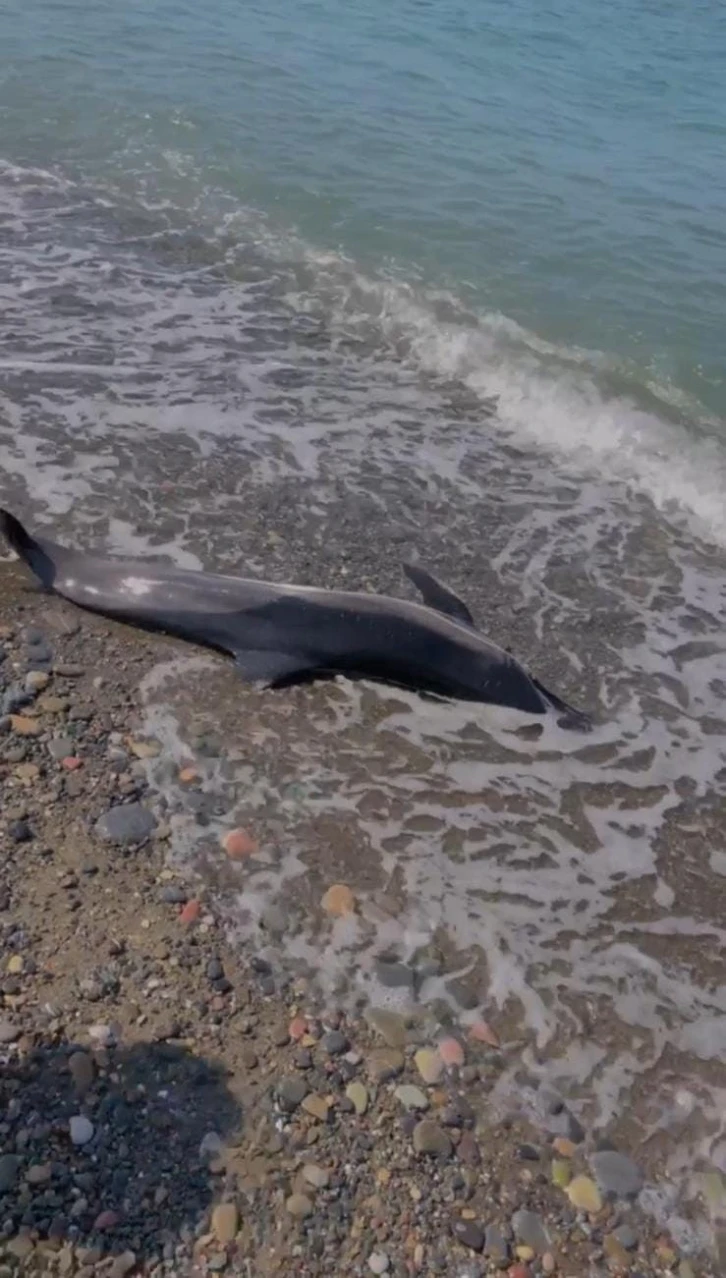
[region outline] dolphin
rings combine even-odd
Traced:
[[[249,682],[278,687],[338,674],[369,679],[439,697],[492,704],[536,715],[559,712],[562,727],[588,730],[590,719],[544,687],[513,656],[481,635],[465,602],[418,565],[404,564],[404,571],[422,595],[423,603],[374,594],[298,586],[182,569],[149,561],[109,557],[71,549],[46,539],[33,537],[13,515],[0,509],[0,532],[45,588],[88,610],[149,630],[157,630],[233,655],[240,677]]]

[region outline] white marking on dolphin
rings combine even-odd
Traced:
[[[14,516],[0,510],[0,531],[44,587],[87,609],[144,628],[163,631],[195,643],[231,653],[241,678],[275,687],[336,674],[372,679],[423,693],[508,707],[538,716],[557,710],[562,727],[587,729],[590,720],[547,689],[510,654],[480,634],[464,601],[419,566],[403,565],[408,576],[424,597],[422,603],[380,595],[272,583],[153,564],[148,575],[139,561],[88,554],[30,535]]]

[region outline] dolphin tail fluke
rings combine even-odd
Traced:
[[[562,716],[558,721],[559,726],[571,730],[587,732],[592,729],[592,720],[587,714],[576,709],[541,684],[536,678],[532,681],[547,703]]]
[[[45,548],[28,533],[19,520],[5,510],[0,509],[0,530],[12,549],[29,567],[45,588],[51,588],[56,577],[56,566]]]

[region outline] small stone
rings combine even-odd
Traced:
[[[553,1184],[562,1189],[566,1189],[572,1178],[571,1163],[565,1159],[556,1159],[552,1161],[551,1170],[551,1178]]]
[[[10,714],[10,724],[11,728],[16,734],[27,737],[40,735],[43,730],[42,722],[38,719],[20,715]]]
[[[556,1271],[557,1265],[554,1255],[550,1252],[545,1252],[541,1258],[540,1263],[544,1274],[548,1275],[552,1274]]]
[[[630,1224],[624,1223],[612,1231],[614,1236],[622,1247],[627,1251],[631,1251],[637,1249],[639,1240],[638,1235]]]
[[[302,1171],[303,1177],[307,1183],[317,1190],[322,1189],[327,1187],[330,1181],[330,1175],[328,1171],[316,1164],[304,1164]]]
[[[425,1094],[418,1088],[412,1085],[405,1084],[396,1088],[394,1094],[397,1100],[408,1110],[419,1110],[424,1111],[429,1108],[429,1101]]]
[[[368,1054],[366,1063],[369,1074],[378,1083],[386,1082],[396,1077],[403,1071],[405,1064],[405,1057],[400,1050],[384,1048],[386,1049],[375,1049]]]
[[[248,832],[238,827],[226,833],[222,839],[222,847],[229,859],[235,861],[243,861],[256,854],[259,850],[257,842]]]
[[[565,1137],[557,1137],[553,1142],[553,1148],[562,1158],[569,1159],[573,1158],[577,1152],[577,1145],[571,1140]]]
[[[531,1271],[529,1267],[526,1263],[522,1262],[511,1266],[507,1271],[507,1278],[531,1278]]]
[[[10,1154],[2,1154],[0,1157],[0,1193],[7,1192],[12,1189],[16,1182],[20,1166],[20,1159],[16,1155]]]
[[[602,1209],[602,1198],[598,1187],[592,1179],[584,1175],[578,1175],[567,1185],[566,1192],[572,1204],[576,1209],[591,1214],[596,1214]]]
[[[65,771],[72,772],[77,771],[83,767],[83,760],[76,755],[70,755],[62,758],[61,765]]]
[[[79,1147],[85,1146],[93,1138],[94,1132],[94,1127],[92,1122],[84,1115],[75,1115],[70,1119],[69,1126],[70,1138],[73,1145]]]
[[[121,1218],[118,1213],[111,1209],[105,1209],[98,1214],[94,1221],[93,1226],[94,1230],[104,1231],[115,1228]]]
[[[18,975],[22,973],[24,969],[24,961],[22,955],[17,954],[11,956],[7,964],[7,970],[10,975]]]
[[[626,1198],[636,1197],[641,1191],[643,1184],[643,1177],[639,1168],[629,1157],[613,1150],[604,1150],[591,1153],[589,1162],[600,1189],[605,1195]]]
[[[696,1278],[696,1274],[692,1264],[685,1258],[680,1261],[677,1272],[677,1278]]]
[[[153,739],[145,740],[136,740],[129,738],[127,742],[129,750],[139,759],[143,760],[157,757],[160,755],[162,747],[159,741]]]
[[[357,1081],[352,1081],[346,1088],[345,1093],[348,1099],[353,1105],[357,1114],[361,1116],[365,1114],[367,1110],[369,1102],[368,1092],[365,1086],[361,1083]]]
[[[28,820],[21,819],[10,823],[8,831],[9,835],[13,842],[20,844],[30,842],[33,838],[33,832]]]
[[[51,740],[48,744],[48,751],[52,758],[58,762],[62,762],[63,758],[72,756],[74,752],[75,744],[74,740],[69,737],[58,737]]]
[[[478,1253],[483,1251],[485,1240],[485,1231],[475,1220],[465,1219],[457,1219],[452,1224],[452,1233],[454,1237],[461,1245],[465,1246]]]
[[[444,1130],[436,1123],[430,1120],[421,1120],[413,1130],[413,1145],[415,1153],[439,1157],[450,1157],[452,1150],[451,1140]]]
[[[415,1065],[423,1081],[429,1085],[435,1085],[439,1080],[444,1070],[444,1063],[439,1054],[431,1049],[424,1048],[417,1051],[414,1058]]]
[[[534,1248],[528,1245],[518,1245],[515,1250],[515,1252],[517,1259],[526,1263],[534,1259],[536,1254]]]
[[[186,903],[180,911],[179,915],[179,919],[182,924],[186,926],[191,925],[197,921],[201,913],[201,906],[199,900],[193,899]]]
[[[156,825],[153,814],[137,802],[114,806],[100,818],[96,825],[96,831],[101,839],[123,846],[130,846],[141,843],[150,837]]]
[[[128,1250],[117,1256],[113,1261],[108,1271],[108,1278],[124,1278],[136,1267],[136,1254],[132,1251]]]
[[[0,1044],[5,1045],[14,1043],[20,1035],[20,1029],[11,1022],[4,1018],[0,1018]]]
[[[523,1144],[517,1147],[517,1156],[519,1160],[524,1161],[538,1162],[540,1158],[540,1151],[536,1146],[529,1144]]]
[[[497,1265],[501,1265],[507,1262],[509,1255],[509,1246],[501,1229],[495,1224],[491,1224],[486,1228],[484,1249],[485,1255]]]
[[[32,1240],[27,1234],[19,1234],[4,1244],[4,1250],[21,1263],[25,1261],[30,1257],[34,1250],[34,1245]]]
[[[512,1216],[512,1226],[517,1242],[531,1248],[534,1253],[540,1254],[549,1249],[551,1242],[539,1216],[534,1212],[526,1210],[519,1210]]]
[[[347,1051],[348,1047],[348,1041],[344,1034],[338,1030],[333,1030],[324,1035],[321,1041],[321,1045],[324,1051],[330,1056],[337,1056]]]
[[[406,1021],[404,1017],[387,1009],[377,1008],[371,1008],[366,1011],[366,1019],[375,1031],[382,1037],[389,1047],[396,1048],[403,1048],[407,1042]]]
[[[355,909],[355,897],[349,886],[342,884],[334,884],[326,891],[321,900],[321,906],[324,911],[334,917],[344,917],[352,914]]]
[[[206,1265],[207,1270],[213,1273],[218,1273],[225,1269],[228,1262],[228,1258],[226,1252],[215,1252],[210,1255],[207,1260]]]
[[[299,1219],[303,1219],[311,1215],[314,1209],[311,1201],[306,1195],[299,1193],[293,1193],[286,1201],[286,1209],[290,1215]]]
[[[307,1093],[307,1085],[302,1079],[295,1077],[281,1079],[276,1092],[278,1103],[285,1112],[291,1113],[302,1103]]]
[[[470,1131],[463,1131],[456,1147],[456,1151],[458,1159],[465,1164],[471,1167],[479,1166],[481,1162],[481,1154],[478,1143],[473,1135]]]
[[[50,1163],[44,1164],[35,1164],[29,1168],[26,1177],[27,1182],[33,1186],[39,1186],[45,1184],[51,1179],[52,1173],[52,1167]]]
[[[374,1275],[383,1275],[389,1270],[389,1258],[385,1252],[372,1252],[368,1258],[368,1267]]]
[[[86,1052],[76,1051],[69,1057],[68,1068],[74,1083],[76,1091],[79,1095],[83,1095],[89,1090],[93,1083],[95,1075],[95,1066],[92,1058]]]
[[[387,988],[394,989],[408,989],[412,991],[415,985],[415,973],[409,966],[401,962],[378,959],[375,963],[375,973],[380,984]]]
[[[460,1067],[464,1065],[465,1061],[465,1055],[464,1050],[458,1040],[453,1037],[448,1037],[441,1040],[438,1045],[439,1054],[443,1063],[447,1068]]]
[[[327,1122],[330,1108],[328,1102],[324,1100],[321,1096],[314,1094],[309,1094],[304,1099],[302,1103],[303,1110],[320,1122],[324,1123]]]
[[[47,672],[40,670],[31,670],[26,674],[25,681],[25,686],[28,691],[38,692],[46,688],[51,679]]]
[[[239,1226],[239,1212],[236,1204],[232,1202],[225,1202],[217,1205],[212,1212],[211,1229],[218,1243],[225,1246],[231,1243],[236,1236]]]

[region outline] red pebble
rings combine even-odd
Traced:
[[[258,845],[256,841],[247,831],[238,828],[228,832],[222,839],[222,846],[230,860],[241,861],[255,854],[258,850]]]
[[[114,1228],[119,1223],[120,1217],[118,1213],[110,1209],[101,1212],[95,1219],[93,1229],[105,1230]]]
[[[486,1044],[494,1048],[500,1047],[500,1039],[494,1030],[490,1027],[488,1023],[482,1020],[474,1023],[470,1028],[469,1032],[469,1036],[472,1040]]]
[[[290,1037],[293,1041],[297,1041],[303,1037],[307,1031],[307,1022],[305,1018],[301,1016],[297,1016],[290,1022],[289,1029],[289,1033]]]
[[[83,762],[78,756],[67,756],[62,759],[62,764],[63,768],[69,771],[73,771],[77,770],[83,766]]]
[[[452,1037],[448,1037],[441,1040],[438,1045],[439,1054],[442,1060],[447,1067],[462,1066],[465,1060],[464,1050],[458,1040]]]
[[[195,899],[191,899],[180,911],[179,918],[181,923],[187,925],[192,924],[198,920],[201,910],[200,902]]]
[[[531,1271],[528,1265],[524,1264],[515,1264],[508,1269],[507,1272],[508,1278],[531,1278]]]

